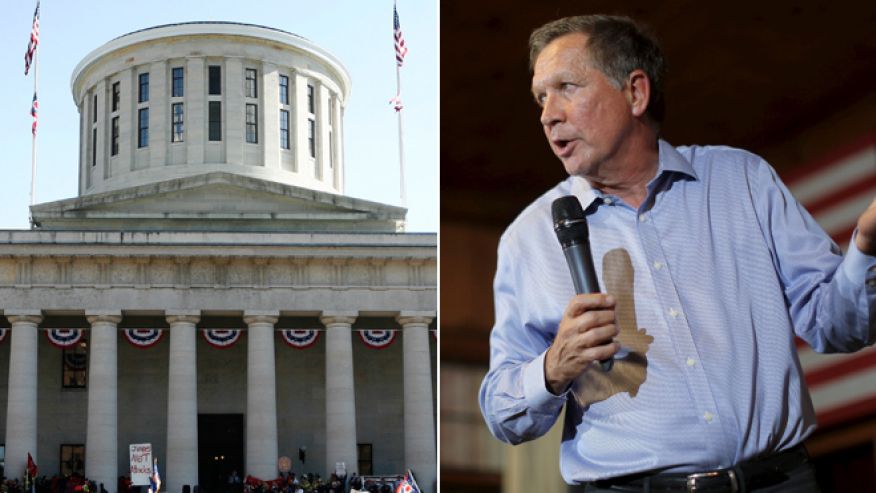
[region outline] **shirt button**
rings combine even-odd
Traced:
[[[713,414],[709,412],[705,412],[703,416],[705,420],[707,423],[711,423],[713,421],[714,417],[714,415]]]
[[[647,219],[646,215],[643,213],[644,214],[640,214],[638,217],[639,222],[645,222]]]
[[[680,314],[681,313],[677,310],[673,308],[670,308],[668,312],[671,317],[673,318],[677,318]]]
[[[687,366],[693,367],[696,363],[695,359],[689,357],[686,361]]]
[[[871,288],[876,288],[876,279],[872,279],[868,281],[867,282],[867,286]]]
[[[605,205],[609,205],[612,204],[612,199],[608,197],[604,197],[602,200]]]
[[[663,265],[663,263],[659,261],[654,261],[653,264],[652,264],[655,270],[659,270],[662,269]]]

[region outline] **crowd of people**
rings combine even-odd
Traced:
[[[359,477],[355,472],[349,479],[345,474],[340,476],[333,472],[326,480],[318,474],[310,473],[299,475],[290,472],[272,480],[261,480],[248,475],[242,482],[235,471],[228,479],[228,487],[225,493],[394,493],[398,484],[402,480],[402,476]],[[41,476],[36,478],[32,485],[26,480],[13,479],[0,481],[0,493],[75,493],[108,493],[103,484],[98,484],[76,473],[69,476]],[[137,487],[133,486],[129,477],[119,476],[117,487],[117,493],[135,493]],[[191,493],[208,493],[195,486]]]
[[[36,493],[108,493],[103,484],[98,484],[78,474],[73,474],[68,476],[55,475],[51,477],[45,476],[36,477],[30,485],[30,480],[8,479],[4,479],[0,485],[0,493],[29,493],[33,491]],[[119,493],[131,493],[130,487],[127,490],[119,488]]]
[[[339,478],[336,474],[332,473],[331,477],[325,480],[318,474],[309,473],[299,476],[292,472],[283,474],[274,480],[262,480],[248,475],[243,483],[243,493],[344,493],[344,482],[346,477]]]
[[[399,476],[361,477],[354,473],[350,476],[349,481],[346,474],[340,476],[334,472],[325,480],[319,474],[309,473],[298,475],[290,472],[282,475],[274,480],[261,480],[248,475],[243,482],[243,493],[383,493],[393,493],[403,477]],[[232,487],[235,483],[230,476],[228,485]],[[238,493],[238,491],[231,488],[228,493]]]

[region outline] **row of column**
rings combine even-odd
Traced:
[[[326,183],[329,189],[343,193],[342,108],[343,92],[319,78],[306,75],[296,70],[267,62],[249,62],[239,57],[228,57],[219,65],[230,88],[237,84],[242,88],[246,69],[257,69],[259,92],[258,98],[247,98],[241,93],[226,89],[225,94],[207,95],[207,66],[215,64],[202,57],[186,57],[185,64],[160,60],[140,69],[128,68],[99,80],[78,102],[80,113],[80,188],[104,190],[103,181],[144,168],[158,168],[170,164],[198,164],[221,162],[239,165],[246,164],[248,147],[255,147],[259,158],[253,160],[269,169],[284,170],[284,154],[288,156],[289,170]],[[208,139],[209,101],[221,102],[221,126],[225,130],[219,141]],[[171,143],[172,103],[184,103],[184,137],[181,143]],[[246,103],[258,104],[258,143],[246,143]],[[139,109],[149,109],[149,144],[141,149],[138,144],[138,113]],[[185,88],[183,97],[173,98],[169,78],[172,68],[185,68]],[[280,112],[284,109],[290,112],[289,132],[290,144],[288,152],[280,148]],[[151,90],[149,100],[138,104],[138,76],[149,73]],[[279,99],[280,75],[289,77],[289,104],[281,104]],[[118,154],[112,155],[112,123],[114,118],[119,118]],[[311,118],[315,126],[315,156],[311,156],[308,131]],[[113,111],[112,94],[114,83],[120,84],[120,104]],[[308,86],[315,91],[312,113],[308,99]]]
[[[198,485],[197,386],[196,338],[200,311],[166,313],[170,329],[170,349],[168,375],[167,458],[163,477],[168,493],[179,493],[184,484]],[[117,434],[117,327],[123,316],[118,312],[85,313],[91,325],[86,443],[86,476],[115,493],[118,457]],[[277,475],[278,443],[274,346],[274,328],[280,312],[248,312],[243,316],[248,328],[246,429],[245,453],[247,474],[264,480]],[[404,457],[406,466],[413,470],[422,489],[431,492],[437,473],[437,462],[428,333],[429,313],[401,313],[397,320],[403,329],[404,405]],[[10,478],[23,475],[28,452],[37,457],[37,357],[38,325],[42,320],[41,312],[7,311],[6,315],[12,326],[6,435],[6,473]],[[352,346],[352,326],[358,314],[353,313],[323,313],[321,320],[326,328],[326,468],[333,471],[335,462],[346,462],[348,472],[357,468],[356,416]]]

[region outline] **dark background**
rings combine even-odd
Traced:
[[[538,120],[538,111],[529,93],[528,37],[533,28],[561,16],[596,13],[626,14],[650,26],[660,40],[670,67],[665,88],[668,109],[662,136],[674,145],[719,144],[740,147],[764,154],[780,171],[807,162],[807,149],[790,151],[774,148],[871,93],[876,85],[876,2],[804,2],[794,5],[784,2],[708,2],[698,1],[644,2],[591,0],[557,2],[441,1],[441,214],[442,220],[483,221],[505,226],[526,204],[566,176],[546,144]]]
[[[442,395],[457,382],[445,377],[447,369],[483,376],[488,365],[488,338],[493,319],[491,283],[495,267],[495,251],[500,233],[526,205],[567,176],[545,141],[538,119],[539,112],[529,92],[528,35],[535,27],[562,16],[599,13],[628,15],[648,25],[661,42],[669,67],[665,88],[667,109],[662,136],[674,145],[727,145],[744,148],[765,157],[785,179],[833,156],[859,141],[876,137],[876,2],[706,2],[698,1],[648,2],[591,0],[527,2],[441,0],[441,175],[440,280]],[[818,464],[824,491],[842,490],[853,477],[854,491],[876,491],[873,445],[876,441],[876,415],[824,429],[809,446]],[[482,464],[446,466],[442,461],[441,474],[443,491],[499,491],[503,472]],[[451,412],[455,427],[470,426],[468,434],[451,436],[452,425],[441,429],[441,442],[468,440],[483,427],[475,402],[470,409]],[[448,417],[442,397],[442,424]]]

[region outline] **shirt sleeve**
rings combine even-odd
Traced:
[[[559,396],[552,394],[546,389],[544,371],[544,358],[553,336],[537,324],[528,323],[519,296],[525,296],[521,292],[521,269],[515,269],[514,264],[518,258],[504,237],[499,246],[498,266],[494,284],[495,309],[496,319],[490,338],[490,368],[481,386],[479,400],[481,409],[487,424],[494,436],[507,443],[516,444],[542,436],[553,426],[565,402],[567,393]]]
[[[754,196],[762,229],[770,245],[775,263],[783,284],[796,335],[805,340],[818,352],[851,352],[876,342],[876,257],[865,255],[857,249],[853,235],[845,256],[813,218],[794,198],[769,165],[761,161],[753,174]]]

